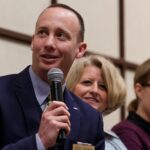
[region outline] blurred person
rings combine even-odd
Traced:
[[[67,88],[71,90],[72,92],[78,96],[84,101],[103,114],[104,116],[109,114],[115,110],[122,105],[123,105],[125,98],[126,94],[126,90],[124,81],[116,67],[108,60],[105,58],[99,55],[91,55],[93,54],[77,59],[76,59],[71,68],[67,76],[66,81]],[[110,131],[106,131],[105,134],[105,149],[108,150],[126,150],[126,148],[116,134]]]
[[[32,65],[26,68],[18,74],[13,74],[0,77],[0,122],[0,150],[40,150],[55,149],[58,135],[60,130],[65,130],[67,136],[65,144],[65,150],[72,150],[72,145],[78,142],[91,144],[95,146],[98,143],[96,150],[103,150],[104,146],[103,123],[101,115],[96,111],[83,102],[81,100],[66,89],[64,84],[63,90],[64,102],[53,100],[44,111],[44,107],[47,105],[45,100],[50,91],[47,76],[47,72],[52,68],[60,68],[63,72],[65,78],[75,58],[82,57],[86,50],[86,44],[84,41],[84,23],[81,15],[75,9],[63,4],[55,4],[48,7],[40,14],[36,23],[35,32],[32,38],[31,46],[32,52]]]
[[[134,78],[134,89],[136,97],[135,99],[131,101],[128,107],[128,109],[129,113],[127,118],[116,125],[111,129],[122,139],[122,140],[126,146],[129,150],[150,150],[150,59],[148,59],[139,66],[137,67]]]

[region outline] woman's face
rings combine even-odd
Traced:
[[[150,81],[148,84],[143,86],[141,85],[138,86],[140,87],[136,87],[136,91],[137,95],[139,98],[139,106],[138,106],[140,111],[139,112],[140,115],[145,119],[150,122]]]
[[[97,67],[93,65],[89,65],[84,68],[83,73],[80,78],[77,84],[74,86],[73,91],[77,96],[78,96],[84,101],[89,104],[96,109],[102,112],[107,108],[108,104],[108,96],[106,86],[103,79],[102,70]]]

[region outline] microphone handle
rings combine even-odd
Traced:
[[[59,143],[63,143],[66,139],[66,134],[64,129],[61,129],[57,138],[57,142]]]
[[[63,101],[63,99],[62,86],[61,81],[51,81],[50,87],[51,93],[51,100]]]
[[[51,98],[52,100],[65,101],[63,99],[62,86],[61,81],[52,81],[51,84],[50,88],[51,92]],[[64,129],[61,129],[57,138],[57,143],[64,143],[66,139],[66,134]]]

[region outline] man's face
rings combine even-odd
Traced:
[[[37,22],[36,26],[35,33],[32,39],[31,47],[33,51],[33,61],[32,66],[34,71],[41,76],[41,74],[46,73],[50,68],[57,67],[61,69],[64,73],[65,77],[68,72],[69,69],[72,64],[75,57],[80,57],[84,54],[86,46],[83,42],[79,42],[78,40],[80,28],[79,22],[75,14],[68,10],[62,8],[56,7],[54,8],[49,8],[44,11],[40,16]]]

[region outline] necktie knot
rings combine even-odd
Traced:
[[[44,110],[45,109],[48,104],[49,106],[50,101],[51,103],[50,93],[46,98],[41,105],[42,110]]]

